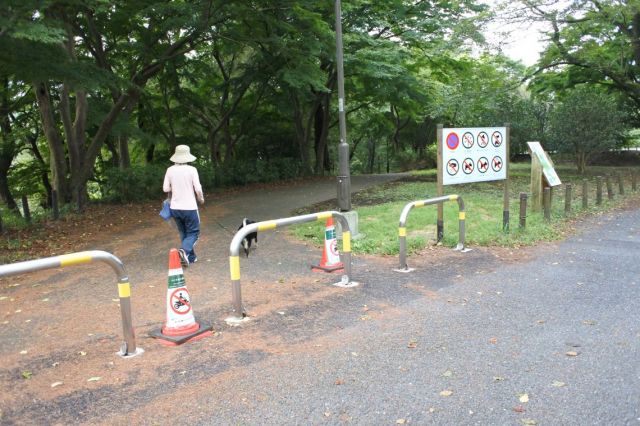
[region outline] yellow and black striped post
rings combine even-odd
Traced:
[[[416,201],[409,203],[404,207],[400,216],[399,225],[399,258],[400,264],[398,269],[394,270],[398,272],[412,272],[414,269],[408,267],[406,260],[407,246],[406,238],[407,234],[406,224],[409,213],[413,208],[417,208],[435,204],[439,206],[448,201],[457,201],[459,208],[459,240],[455,250],[463,251],[467,251],[464,246],[465,240],[465,226],[466,214],[463,199],[457,195],[448,195],[425,200]]]
[[[0,265],[0,278],[7,276],[17,275],[47,269],[74,266],[99,261],[107,263],[116,273],[118,277],[118,291],[122,320],[123,332],[125,340],[118,355],[125,357],[131,357],[143,353],[143,349],[136,347],[135,336],[132,324],[131,306],[130,299],[131,293],[129,279],[123,264],[117,257],[110,253],[102,251],[95,250],[74,253],[46,258],[22,262],[6,265]]]
[[[343,231],[342,236],[342,249],[340,252],[340,259],[344,266],[345,273],[342,277],[341,282],[334,284],[341,287],[353,287],[358,285],[358,283],[351,281],[351,234],[348,222],[344,215],[336,211],[326,211],[324,212],[316,213],[292,217],[253,223],[243,227],[237,231],[230,244],[230,253],[229,260],[232,289],[232,303],[234,315],[226,320],[230,322],[242,321],[246,317],[246,313],[242,304],[242,300],[240,278],[240,250],[243,239],[252,232],[261,232],[268,231],[295,224],[317,221],[323,221],[330,217],[332,217],[340,223]]]

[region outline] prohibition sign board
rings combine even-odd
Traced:
[[[339,256],[339,253],[337,247],[337,241],[334,236],[334,238],[331,243],[330,246],[331,253],[336,256]]]
[[[191,310],[190,297],[186,288],[182,287],[174,290],[171,294],[169,301],[171,308],[176,314],[183,315],[188,314]]]
[[[509,140],[506,127],[480,127],[478,128],[442,128],[440,136],[441,146],[439,154],[441,158],[439,179],[441,179],[442,185],[452,185],[486,181],[507,180],[507,156]]]

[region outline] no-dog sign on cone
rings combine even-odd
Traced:
[[[171,249],[169,255],[168,285],[166,299],[166,319],[162,329],[150,332],[150,336],[160,339],[159,342],[163,344],[173,346],[212,335],[212,327],[203,323],[196,322],[191,302],[191,297],[187,289],[186,284],[177,249]]]
[[[329,217],[326,222],[325,229],[325,236],[324,247],[322,257],[319,265],[312,265],[311,268],[314,271],[330,272],[344,271],[344,266],[340,259],[337,247],[337,242],[335,228],[332,217]]]

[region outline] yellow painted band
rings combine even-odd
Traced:
[[[130,285],[127,281],[127,283],[119,283],[118,286],[119,297],[122,298],[129,298],[131,295]]]
[[[275,221],[268,221],[270,222],[265,222],[261,224],[259,224],[258,229],[260,231],[264,231],[274,229],[278,226],[277,225]]]
[[[317,219],[318,221],[330,218],[331,216],[332,218],[332,213],[330,212],[323,212],[317,214]]]
[[[344,231],[343,234],[343,252],[348,253],[346,252],[351,252],[351,235],[350,231]]]
[[[450,195],[449,198],[450,201],[456,201],[458,199],[458,195]]]
[[[399,227],[399,236],[402,237],[406,237],[407,233],[406,227]]]
[[[466,213],[464,212],[459,212],[459,220],[465,220],[466,216]]]
[[[425,205],[425,201],[417,201],[414,203],[414,207],[423,207]]]
[[[60,266],[63,267],[69,266],[86,263],[90,262],[92,259],[91,254],[87,252],[82,252],[80,253],[76,253],[64,255],[59,256],[60,262]]]
[[[240,267],[239,256],[230,256],[230,271],[231,279],[232,281],[241,279],[240,278]]]

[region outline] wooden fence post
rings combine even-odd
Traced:
[[[608,199],[612,201],[614,197],[613,188],[610,175],[605,176]]]
[[[521,192],[520,193],[520,200],[519,221],[519,228],[524,229],[526,226],[526,221],[527,199],[527,193]]]
[[[582,184],[582,208],[587,210],[588,206],[588,181],[587,179],[583,179]]]
[[[544,218],[548,223],[551,219],[551,190],[549,187],[545,187],[543,193]]]
[[[602,203],[603,189],[602,184],[603,184],[602,180],[602,176],[597,176],[596,179],[597,188],[596,193],[596,205],[601,205]]]
[[[566,186],[565,199],[565,215],[569,215],[571,213],[572,203],[572,184],[567,182]]]

